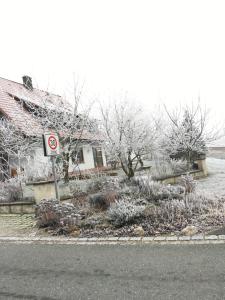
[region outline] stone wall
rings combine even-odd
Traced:
[[[34,212],[34,207],[35,203],[33,202],[14,202],[10,203],[0,203],[0,214],[33,214]]]
[[[54,181],[45,181],[41,182],[37,182],[27,183],[23,188],[23,194],[25,199],[31,199],[36,202],[34,203],[39,203],[42,199],[47,198],[55,198],[55,190]],[[76,191],[77,190],[86,191],[86,187],[90,180],[91,179],[88,179],[84,180],[70,180],[70,182],[65,184],[62,180],[58,182],[59,188],[60,199],[63,200],[69,199],[73,197],[73,195]]]
[[[203,172],[203,176],[207,176],[208,175],[208,171],[206,163],[206,159],[200,159],[195,162],[199,165],[198,166],[199,171],[202,171]]]
[[[185,174],[181,174],[174,176],[174,175],[159,179],[157,180],[159,181],[166,184],[175,184],[179,183],[179,181],[182,175],[183,175]],[[193,177],[195,179],[199,179],[207,176],[205,172],[202,170],[197,170],[195,171],[191,171],[190,173]]]

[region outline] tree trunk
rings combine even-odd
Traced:
[[[122,168],[124,172],[128,178],[129,179],[133,177],[134,177],[134,172],[133,165],[131,157],[131,155],[132,154],[128,153],[128,161],[127,166],[125,166],[121,157],[119,156],[120,161],[121,165]]]
[[[131,157],[131,153],[128,153],[128,179],[132,179],[130,178],[134,177],[134,173],[132,160]]]
[[[139,155],[138,160],[141,166],[141,169],[144,165],[142,158],[141,160],[141,155],[140,157]]]
[[[125,174],[128,176],[128,172],[126,168],[123,163],[122,159],[120,159],[121,166]]]
[[[128,179],[132,179],[130,178],[134,177],[134,172],[132,168],[129,168],[128,171]]]
[[[188,172],[191,171],[191,151],[188,151],[187,160],[187,166]]]
[[[63,153],[63,170],[64,178],[64,182],[67,183],[69,182],[69,160],[70,156],[69,158],[69,153]]]

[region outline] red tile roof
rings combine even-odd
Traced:
[[[39,123],[32,116],[28,111],[23,108],[20,102],[14,98],[22,99],[31,103],[38,106],[42,106],[44,103],[48,103],[51,107],[53,106],[57,107],[64,101],[61,96],[46,92],[39,89],[33,88],[33,90],[27,89],[23,84],[19,83],[6,79],[0,77],[0,112],[4,115],[14,123],[16,127],[27,135],[32,136],[40,135],[43,133],[43,129]],[[101,135],[96,136],[85,130],[82,135],[82,140],[102,140]],[[68,107],[71,105],[67,103]],[[80,138],[79,132],[78,137]]]

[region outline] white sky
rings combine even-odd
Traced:
[[[0,76],[20,82],[23,74],[30,75],[40,88],[44,89],[48,87],[52,91],[62,94],[72,82],[73,73],[82,80],[85,79],[85,88],[88,96],[108,98],[106,96],[115,92],[126,91],[143,106],[146,111],[154,104],[160,101],[172,106],[179,103],[196,101],[199,95],[202,103],[213,108],[215,119],[223,119],[225,112],[225,0],[146,0],[93,0],[89,1],[83,0],[66,0],[62,1],[52,0],[4,0],[0,0],[0,29],[1,33],[0,54]]]

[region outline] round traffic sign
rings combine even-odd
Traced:
[[[52,150],[56,150],[57,146],[58,142],[57,144],[57,138],[56,140],[55,136],[51,135],[50,137],[49,135],[48,141],[48,145],[51,149]]]

